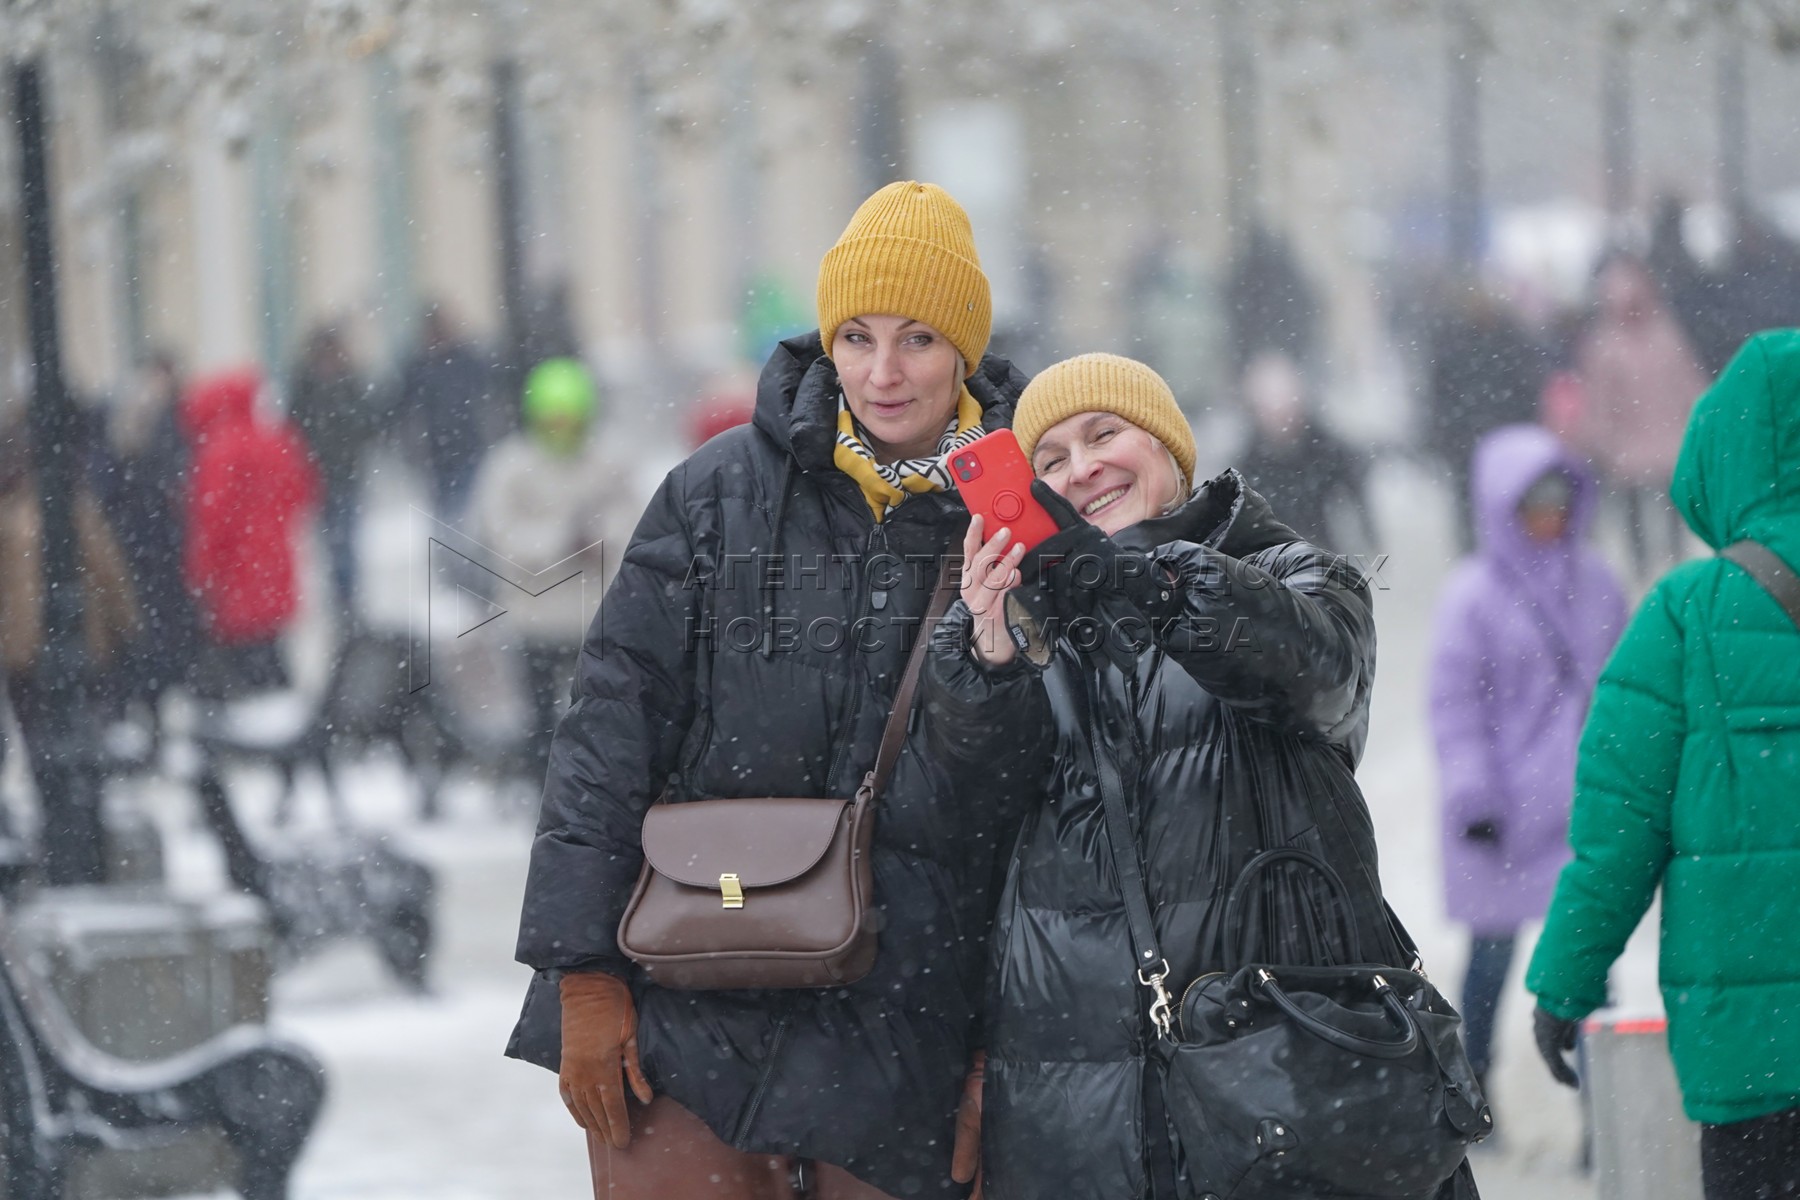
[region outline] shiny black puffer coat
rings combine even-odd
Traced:
[[[1027,794],[990,765],[954,765],[935,748],[933,723],[917,721],[877,810],[873,863],[881,929],[873,972],[845,989],[717,992],[674,991],[648,985],[616,947],[615,932],[641,866],[640,824],[650,803],[725,797],[851,795],[873,761],[894,692],[947,548],[959,550],[968,515],[955,496],[918,494],[876,526],[858,485],[832,465],[839,384],[816,335],[783,343],[763,372],[753,424],[719,435],[671,473],[643,517],[583,645],[573,705],[555,735],[525,898],[516,957],[538,971],[509,1053],[554,1068],[559,1057],[556,975],[570,969],[602,969],[629,978],[638,1001],[640,1046],[649,1080],[739,1149],[833,1162],[892,1196],[961,1196],[949,1177],[954,1112],[976,1040],[994,893]],[[1024,380],[1008,363],[990,356],[968,382],[990,428],[1006,425]]]
[[[924,685],[929,706],[956,719],[957,752],[976,763],[995,753],[1027,750],[1048,765],[1046,795],[1024,820],[994,927],[983,1148],[985,1195],[994,1200],[1123,1200],[1150,1195],[1145,1104],[1149,993],[1135,981],[1134,952],[1109,847],[1089,733],[1094,728],[1124,782],[1158,933],[1175,990],[1239,952],[1261,961],[1342,961],[1346,919],[1354,924],[1366,959],[1401,960],[1382,907],[1372,823],[1352,773],[1365,742],[1376,637],[1368,589],[1352,565],[1297,538],[1234,470],[1206,484],[1177,512],[1126,530],[1115,540],[1173,569],[1183,581],[1169,620],[1136,657],[1130,673],[1083,658],[1061,640],[1041,674],[1019,659],[997,673],[978,667],[967,654],[967,610],[952,610],[962,629],[939,628]],[[1352,895],[1346,914],[1315,877],[1281,871],[1259,890],[1234,947],[1221,919],[1228,887],[1256,852],[1283,846],[1307,848],[1337,868]]]

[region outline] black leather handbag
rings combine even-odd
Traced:
[[[1098,744],[1093,747],[1111,848],[1137,959],[1137,979],[1150,996],[1149,1016],[1158,1036],[1153,1054],[1162,1067],[1165,1113],[1191,1193],[1205,1200],[1304,1200],[1475,1195],[1465,1164],[1468,1146],[1492,1133],[1492,1118],[1463,1047],[1460,1016],[1417,968],[1416,951],[1389,908],[1396,939],[1415,956],[1414,970],[1381,965],[1309,966],[1239,963],[1191,981],[1177,1003],[1168,987],[1169,966],[1157,943],[1135,839],[1115,768]],[[1338,874],[1315,854],[1286,848],[1263,852],[1246,865],[1231,889],[1224,914],[1228,941],[1239,942],[1237,920],[1246,892],[1262,873],[1280,865],[1314,871],[1330,884],[1334,899],[1348,913],[1349,896]],[[1351,921],[1347,962],[1366,962]]]

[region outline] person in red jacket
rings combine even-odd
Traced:
[[[232,682],[251,687],[278,686],[286,681],[275,644],[297,613],[297,538],[299,523],[320,495],[317,469],[299,432],[284,420],[259,415],[256,408],[263,382],[254,370],[243,367],[196,380],[185,399],[181,418],[193,449],[187,496],[185,578],[197,602],[204,633],[226,662]]]

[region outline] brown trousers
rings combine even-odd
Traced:
[[[614,1149],[600,1136],[588,1133],[588,1147],[596,1200],[893,1200],[836,1166],[777,1155],[746,1153],[726,1145],[696,1116],[666,1096],[657,1095],[647,1107],[631,1099],[632,1137],[627,1149]]]

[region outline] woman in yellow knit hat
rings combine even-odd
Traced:
[[[651,803],[741,797],[851,796],[870,767],[930,595],[969,518],[947,485],[943,455],[1008,422],[1025,379],[989,354],[990,296],[966,213],[942,188],[904,181],[871,195],[823,259],[818,282],[819,331],[781,343],[762,372],[752,423],[718,434],[670,474],[643,517],[581,652],[574,700],[553,741],[516,953],[537,972],[510,1053],[559,1071],[563,1099],[588,1136],[597,1194],[613,1197],[963,1197],[968,1187],[952,1179],[952,1129],[974,1062],[992,884],[1027,798],[1005,756],[978,769],[944,758],[945,729],[921,706],[876,811],[873,853],[879,945],[870,974],[839,989],[676,991],[654,985],[621,951],[614,936],[643,861],[640,828]]]
[[[1247,949],[1259,962],[1330,962],[1352,930],[1374,962],[1407,961],[1385,917],[1370,819],[1353,773],[1366,736],[1375,654],[1370,594],[1358,573],[1287,528],[1235,470],[1194,486],[1195,440],[1166,383],[1147,365],[1093,353],[1053,365],[1030,382],[1015,411],[1014,428],[1038,478],[1032,490],[1063,528],[1026,558],[1010,547],[1009,531],[970,526],[961,601],[935,636],[923,686],[927,709],[957,723],[950,751],[968,763],[1035,761],[1041,797],[1025,818],[992,933],[991,987],[999,1005],[987,1014],[981,1167],[985,1200],[1050,1197],[1090,1200],[1229,1194],[1237,1181],[1208,1174],[1203,1146],[1178,1146],[1167,1133],[1149,986],[1164,956],[1162,983],[1173,993]],[[1300,846],[1334,866],[1349,890],[1343,905],[1313,875],[1278,869],[1248,928],[1225,929],[1223,902],[1232,883],[1260,851]],[[1115,779],[1147,898],[1160,950],[1143,976],[1101,793]]]

